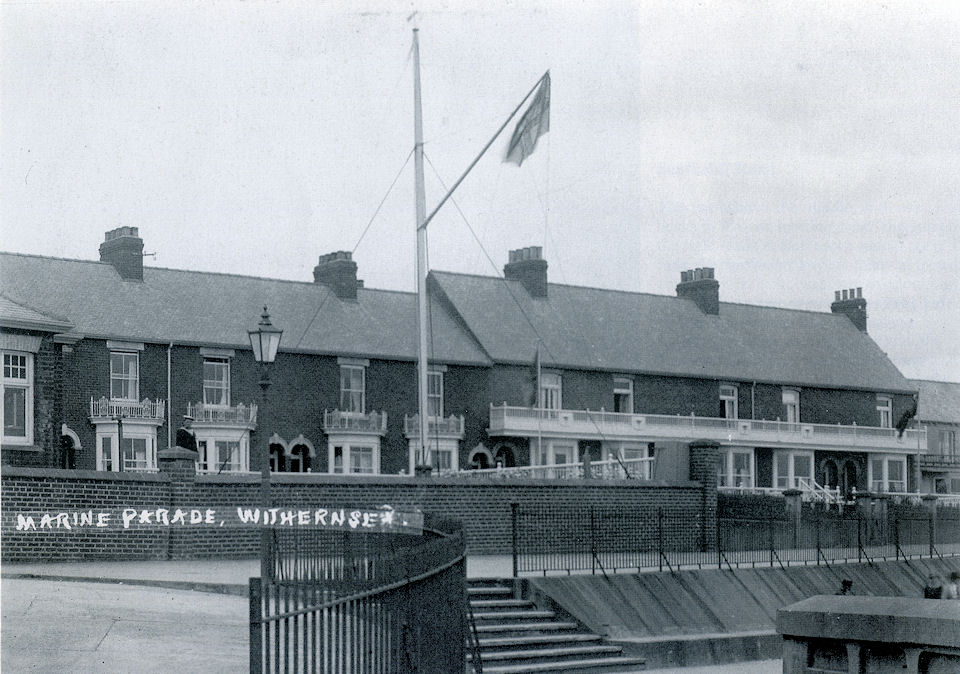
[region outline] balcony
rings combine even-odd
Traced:
[[[899,438],[897,429],[849,425],[833,425],[673,415],[630,414],[583,410],[559,410],[491,405],[489,434],[495,436],[535,437],[539,434],[568,438],[621,441],[638,441],[711,439],[729,445],[746,444],[773,447],[805,447],[828,449],[899,452],[916,452],[917,448],[926,444],[926,431],[908,430]]]
[[[960,455],[948,454],[921,454],[919,458],[921,468],[940,468],[944,469],[955,468],[960,468]]]
[[[383,412],[357,413],[345,412],[338,410],[324,410],[323,429],[326,434],[341,433],[353,433],[379,435],[386,435],[387,414]]]
[[[436,437],[462,439],[464,434],[464,416],[459,416],[451,415],[448,417],[430,417],[428,421],[429,425],[428,433],[430,437]],[[418,413],[411,416],[404,415],[404,434],[406,438],[419,437],[420,433],[420,417]]]
[[[467,478],[481,478],[486,477],[506,480],[517,479],[584,479],[584,466],[582,462],[537,466],[523,466],[504,468],[461,470],[451,474]],[[653,458],[594,461],[590,462],[590,478],[595,479],[649,479],[652,471]]]
[[[200,403],[187,403],[187,414],[193,417],[194,421],[198,426],[209,425],[215,426],[245,428],[251,430],[256,429],[258,408],[255,404],[246,405],[241,403],[235,406],[217,406]]]
[[[93,423],[114,420],[118,418],[141,420],[159,425],[163,421],[165,414],[165,401],[161,400],[151,401],[147,399],[140,401],[112,400],[102,396],[99,400],[91,398],[90,403],[90,418]]]

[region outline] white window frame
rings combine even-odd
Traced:
[[[139,401],[139,351],[111,350],[109,363],[110,371],[110,400]],[[119,372],[114,372],[114,356],[118,356],[125,359],[131,356],[134,360],[135,365],[133,377],[129,375],[125,368]],[[114,396],[114,381],[120,382],[123,389],[122,382],[132,382],[132,396]]]
[[[531,466],[548,466],[569,464],[578,462],[578,445],[577,440],[545,438],[538,447],[537,442],[531,441]],[[565,459],[561,462],[557,462],[557,455],[562,453]]]
[[[118,440],[120,435],[117,422],[111,421],[106,421],[96,424],[96,458],[97,470],[101,471],[122,472],[157,472],[157,424],[150,422],[145,422],[135,419],[123,419],[122,424],[122,435],[124,440],[145,440],[145,467],[126,469]],[[104,456],[104,440],[109,440],[110,462],[108,466]]]
[[[366,367],[362,365],[342,363],[340,365],[340,413],[361,415],[365,414],[365,373]],[[359,372],[360,376],[360,385],[359,389],[353,388],[353,377],[349,376],[345,379],[345,374],[352,373]],[[353,402],[354,397],[359,391],[359,410],[353,409],[347,409],[353,407]],[[349,405],[344,404],[347,401],[351,401]],[[345,388],[345,383],[349,386]]]
[[[938,436],[938,454],[945,456],[956,456],[957,452],[956,431],[952,429],[939,429]]]
[[[336,475],[347,474],[381,474],[381,454],[380,437],[373,435],[335,435],[328,438],[328,473]],[[372,472],[357,472],[353,470],[352,461],[352,453],[357,449],[368,449],[372,449]],[[336,470],[335,455],[337,446],[341,448],[342,464],[340,472]]]
[[[717,487],[752,489],[756,483],[756,459],[753,448],[734,447],[721,447],[718,451],[717,474]],[[744,481],[741,476],[740,484],[737,484],[737,476],[735,472],[735,456],[748,456],[749,471]]]
[[[538,402],[541,409],[552,410],[559,410],[563,409],[562,402],[562,375],[558,373],[541,373],[540,380]]]
[[[814,459],[814,452],[809,450],[775,450],[773,458],[773,486],[777,489],[794,489],[799,488],[799,479],[806,479],[812,484],[815,472]],[[810,470],[808,474],[801,475],[796,473],[796,460],[800,456],[808,459]],[[786,461],[787,469],[786,484],[781,484],[780,467]]]
[[[231,363],[229,358],[217,356],[204,356],[202,373],[203,383],[203,403],[206,406],[217,407],[229,407],[231,403]],[[219,379],[207,379],[207,364],[223,366],[223,378]],[[221,401],[225,398],[225,402],[210,402],[208,399],[208,389],[214,396]]]
[[[614,412],[618,411],[616,402],[618,395],[625,398],[627,411],[620,413],[632,414],[634,411],[634,384],[633,379],[625,377],[615,377],[613,381],[614,405]]]
[[[721,384],[719,387],[719,400],[723,403],[724,411],[724,418],[729,419],[738,419],[738,400],[739,390],[736,385],[728,384]]]
[[[250,472],[250,431],[245,429],[239,430],[234,427],[213,427],[207,426],[199,427],[195,425],[193,429],[196,434],[199,455],[197,465],[197,473],[207,473]],[[220,462],[219,453],[217,446],[217,442],[224,443],[237,443],[238,465],[231,462],[225,465]],[[212,446],[216,458],[211,462],[207,454]]]
[[[427,374],[427,389],[428,411],[428,417],[437,418],[442,418],[444,415],[444,407],[443,403],[444,395],[444,373],[440,370],[430,370]]]
[[[878,396],[876,408],[879,416],[879,421],[878,426],[881,428],[892,428],[892,399],[887,396]]]
[[[887,492],[903,493],[907,491],[908,478],[907,473],[907,461],[905,455],[890,455],[874,454],[869,457],[868,464],[868,483],[872,492],[888,493]],[[892,489],[889,466],[894,463],[899,464],[901,468],[902,480],[898,480],[899,485],[893,485],[901,488]],[[875,462],[880,464],[880,475],[876,475]]]
[[[0,373],[0,388],[2,388],[2,407],[0,407],[0,434],[4,445],[28,446],[33,444],[34,408],[34,353],[9,350],[3,350],[1,360],[3,369]],[[8,390],[24,390],[24,407],[23,412],[24,436],[6,434],[6,396]],[[8,373],[12,374],[13,368],[17,370],[24,369],[24,377],[14,376],[8,376]],[[14,365],[13,358],[23,359],[23,364],[18,363]],[[8,356],[11,362],[8,365]]]
[[[439,471],[459,471],[459,458],[460,440],[456,438],[431,437],[428,442],[432,460],[430,466],[437,467],[437,454],[449,457],[449,468],[440,466]],[[408,444],[408,470],[410,475],[414,474],[416,465],[425,465],[420,455],[419,436],[410,437]]]
[[[636,459],[653,458],[654,454],[650,444],[645,442],[603,442],[601,456],[601,461],[613,461],[618,457],[625,462]],[[651,460],[640,464],[641,474],[634,473],[637,467],[636,465],[630,465],[631,476],[646,480],[651,479]]]
[[[782,390],[782,403],[784,411],[784,420],[788,423],[800,423],[801,419],[801,410],[800,405],[801,395],[799,389],[786,388]],[[789,400],[792,396],[796,400]]]

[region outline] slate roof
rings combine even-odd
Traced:
[[[911,384],[919,389],[917,418],[921,421],[960,424],[960,383],[925,380],[910,380]]]
[[[416,294],[358,288],[358,302],[339,300],[327,287],[311,282],[296,282],[236,275],[144,267],[144,282],[123,281],[111,265],[100,262],[6,253],[0,253],[0,287],[12,301],[28,303],[40,310],[69,317],[75,332],[94,337],[154,342],[249,348],[247,332],[258,323],[263,306],[267,304],[273,324],[285,330],[280,350],[406,360],[417,360],[417,321]],[[431,302],[433,359],[447,363],[488,365],[490,361],[479,346],[459,327],[444,306]]]
[[[719,316],[705,315],[691,300],[668,296],[549,284],[547,299],[532,299],[520,283],[499,278],[431,271],[431,302],[433,358],[439,362],[484,365],[499,363],[533,364],[539,337],[544,367],[669,375],[893,392],[914,392],[917,386],[906,380],[868,334],[859,331],[845,315],[721,302]],[[416,295],[412,293],[359,288],[357,302],[339,300],[325,285],[236,275],[145,267],[143,283],[123,281],[108,263],[0,252],[0,287],[9,301],[70,320],[73,332],[94,337],[247,348],[247,330],[254,327],[265,303],[275,324],[285,329],[281,350],[414,361],[417,353]]]
[[[705,315],[691,300],[668,296],[549,284],[547,299],[532,299],[519,281],[433,271],[433,279],[495,362],[533,363],[538,341],[542,337],[541,361],[544,366],[630,373],[641,372],[735,380],[912,393],[917,389],[908,382],[868,334],[859,331],[845,315],[720,302],[719,315]]]
[[[54,316],[36,310],[24,304],[19,303],[0,293],[0,325],[7,327],[13,327],[51,331],[60,331],[69,329],[71,325],[64,317]]]

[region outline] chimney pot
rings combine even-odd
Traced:
[[[319,256],[317,265],[314,269],[314,283],[328,285],[339,299],[357,300],[357,289],[362,282],[357,281],[357,265],[352,259],[352,253],[348,251],[337,251]]]
[[[833,313],[846,315],[850,320],[860,331],[867,332],[867,322],[866,301],[862,295],[862,287],[857,288],[844,289],[841,291],[835,291],[835,299],[831,306],[831,310]]]
[[[857,287],[856,292],[857,290],[857,298],[862,298],[862,287]]]
[[[521,282],[532,297],[543,298],[547,297],[547,262],[542,259],[542,247],[532,246],[509,251],[508,262],[504,267],[504,277],[511,280],[517,280]]]
[[[836,291],[835,292],[835,301],[838,302],[841,300],[841,292],[842,291],[838,290]]]
[[[123,280],[134,281],[143,281],[143,242],[139,235],[137,227],[124,226],[105,232],[104,241],[99,248],[101,262],[106,262],[112,265]]]
[[[693,300],[704,314],[719,315],[719,284],[714,277],[714,267],[701,267],[681,272],[681,282],[676,288],[678,297]]]

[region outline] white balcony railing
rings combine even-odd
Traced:
[[[505,479],[584,479],[583,462],[538,466],[522,466],[516,467],[458,471],[456,475],[463,477],[491,477]],[[597,479],[626,479],[628,475],[633,479],[649,479],[654,458],[643,458],[619,461],[615,459],[590,462],[590,477]]]
[[[102,396],[99,400],[91,398],[90,403],[90,419],[95,420],[101,420],[121,418],[126,419],[141,419],[149,421],[159,422],[163,420],[165,415],[165,401],[161,400],[151,401],[147,399],[139,401],[112,400]]]
[[[856,448],[866,450],[894,450],[898,452],[908,452],[926,444],[926,430],[907,429],[901,438],[896,429],[853,425],[835,425],[677,415],[631,414],[584,410],[560,410],[490,405],[490,430],[491,435],[514,435],[532,437],[540,433],[585,439],[610,440],[691,440],[703,438],[730,443],[750,442],[767,446],[815,446],[821,448]]]
[[[430,436],[437,436],[462,438],[464,433],[464,416],[459,416],[451,415],[448,417],[430,417],[428,421],[429,425],[428,432]],[[420,417],[418,413],[411,416],[404,415],[404,433],[406,437],[419,437],[420,433]]]
[[[256,426],[258,409],[256,404],[245,405],[241,403],[235,406],[214,406],[201,403],[187,403],[187,414],[193,417],[196,423],[207,423],[225,425],[234,425],[252,428]]]
[[[339,410],[325,410],[323,426],[326,433],[337,432],[350,432],[382,435],[386,434],[387,418],[386,412],[355,413],[343,412]]]

